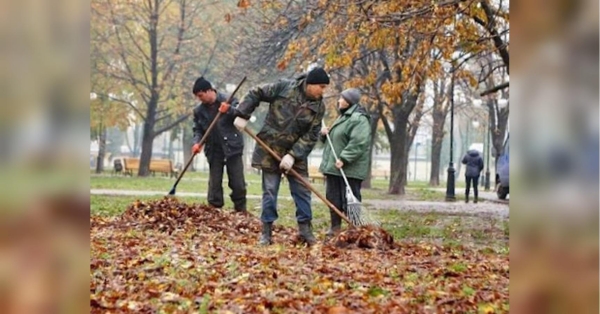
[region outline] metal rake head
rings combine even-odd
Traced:
[[[348,219],[356,226],[362,226],[366,225],[381,226],[381,222],[371,216],[368,211],[353,194],[350,189],[347,188],[346,194],[347,206],[347,211]]]

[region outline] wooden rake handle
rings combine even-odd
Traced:
[[[305,186],[321,199],[325,204],[333,210],[343,219],[351,226],[354,227],[354,224],[334,205],[324,196],[318,191],[305,179],[296,171],[293,168],[288,171],[294,176]],[[256,141],[259,145],[270,153],[277,161],[281,161],[281,157],[259,138],[249,130],[246,128],[243,130]]]

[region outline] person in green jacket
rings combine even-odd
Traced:
[[[322,160],[319,170],[326,176],[326,197],[330,202],[347,215],[346,197],[345,196],[346,186],[339,169],[343,168],[351,189],[357,199],[361,201],[361,183],[367,177],[370,158],[369,152],[371,137],[370,117],[365,109],[359,103],[361,95],[360,91],[355,88],[343,90],[338,101],[338,107],[340,115],[330,128],[323,127],[321,131],[322,136],[321,140],[325,142]],[[340,231],[342,218],[330,208],[331,226],[326,235],[327,240]],[[326,137],[326,133],[330,136],[335,152],[339,159],[336,160]]]

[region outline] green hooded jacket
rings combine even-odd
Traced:
[[[366,179],[368,172],[370,158],[369,152],[371,137],[370,117],[362,106],[355,104],[343,113],[333,124],[329,129],[329,134],[336,153],[338,157],[344,164],[343,169],[347,177],[362,180]],[[335,167],[335,158],[325,136],[321,136],[325,144],[321,165],[319,170],[325,175],[334,175],[341,176],[341,172]]]

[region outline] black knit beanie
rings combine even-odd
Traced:
[[[199,77],[195,82],[193,88],[193,94],[196,95],[197,93],[202,91],[203,92],[212,89],[212,87],[211,83],[202,77]]]
[[[324,69],[320,67],[316,67],[309,72],[306,79],[306,83],[309,84],[329,84],[330,82],[329,77],[325,70]]]

